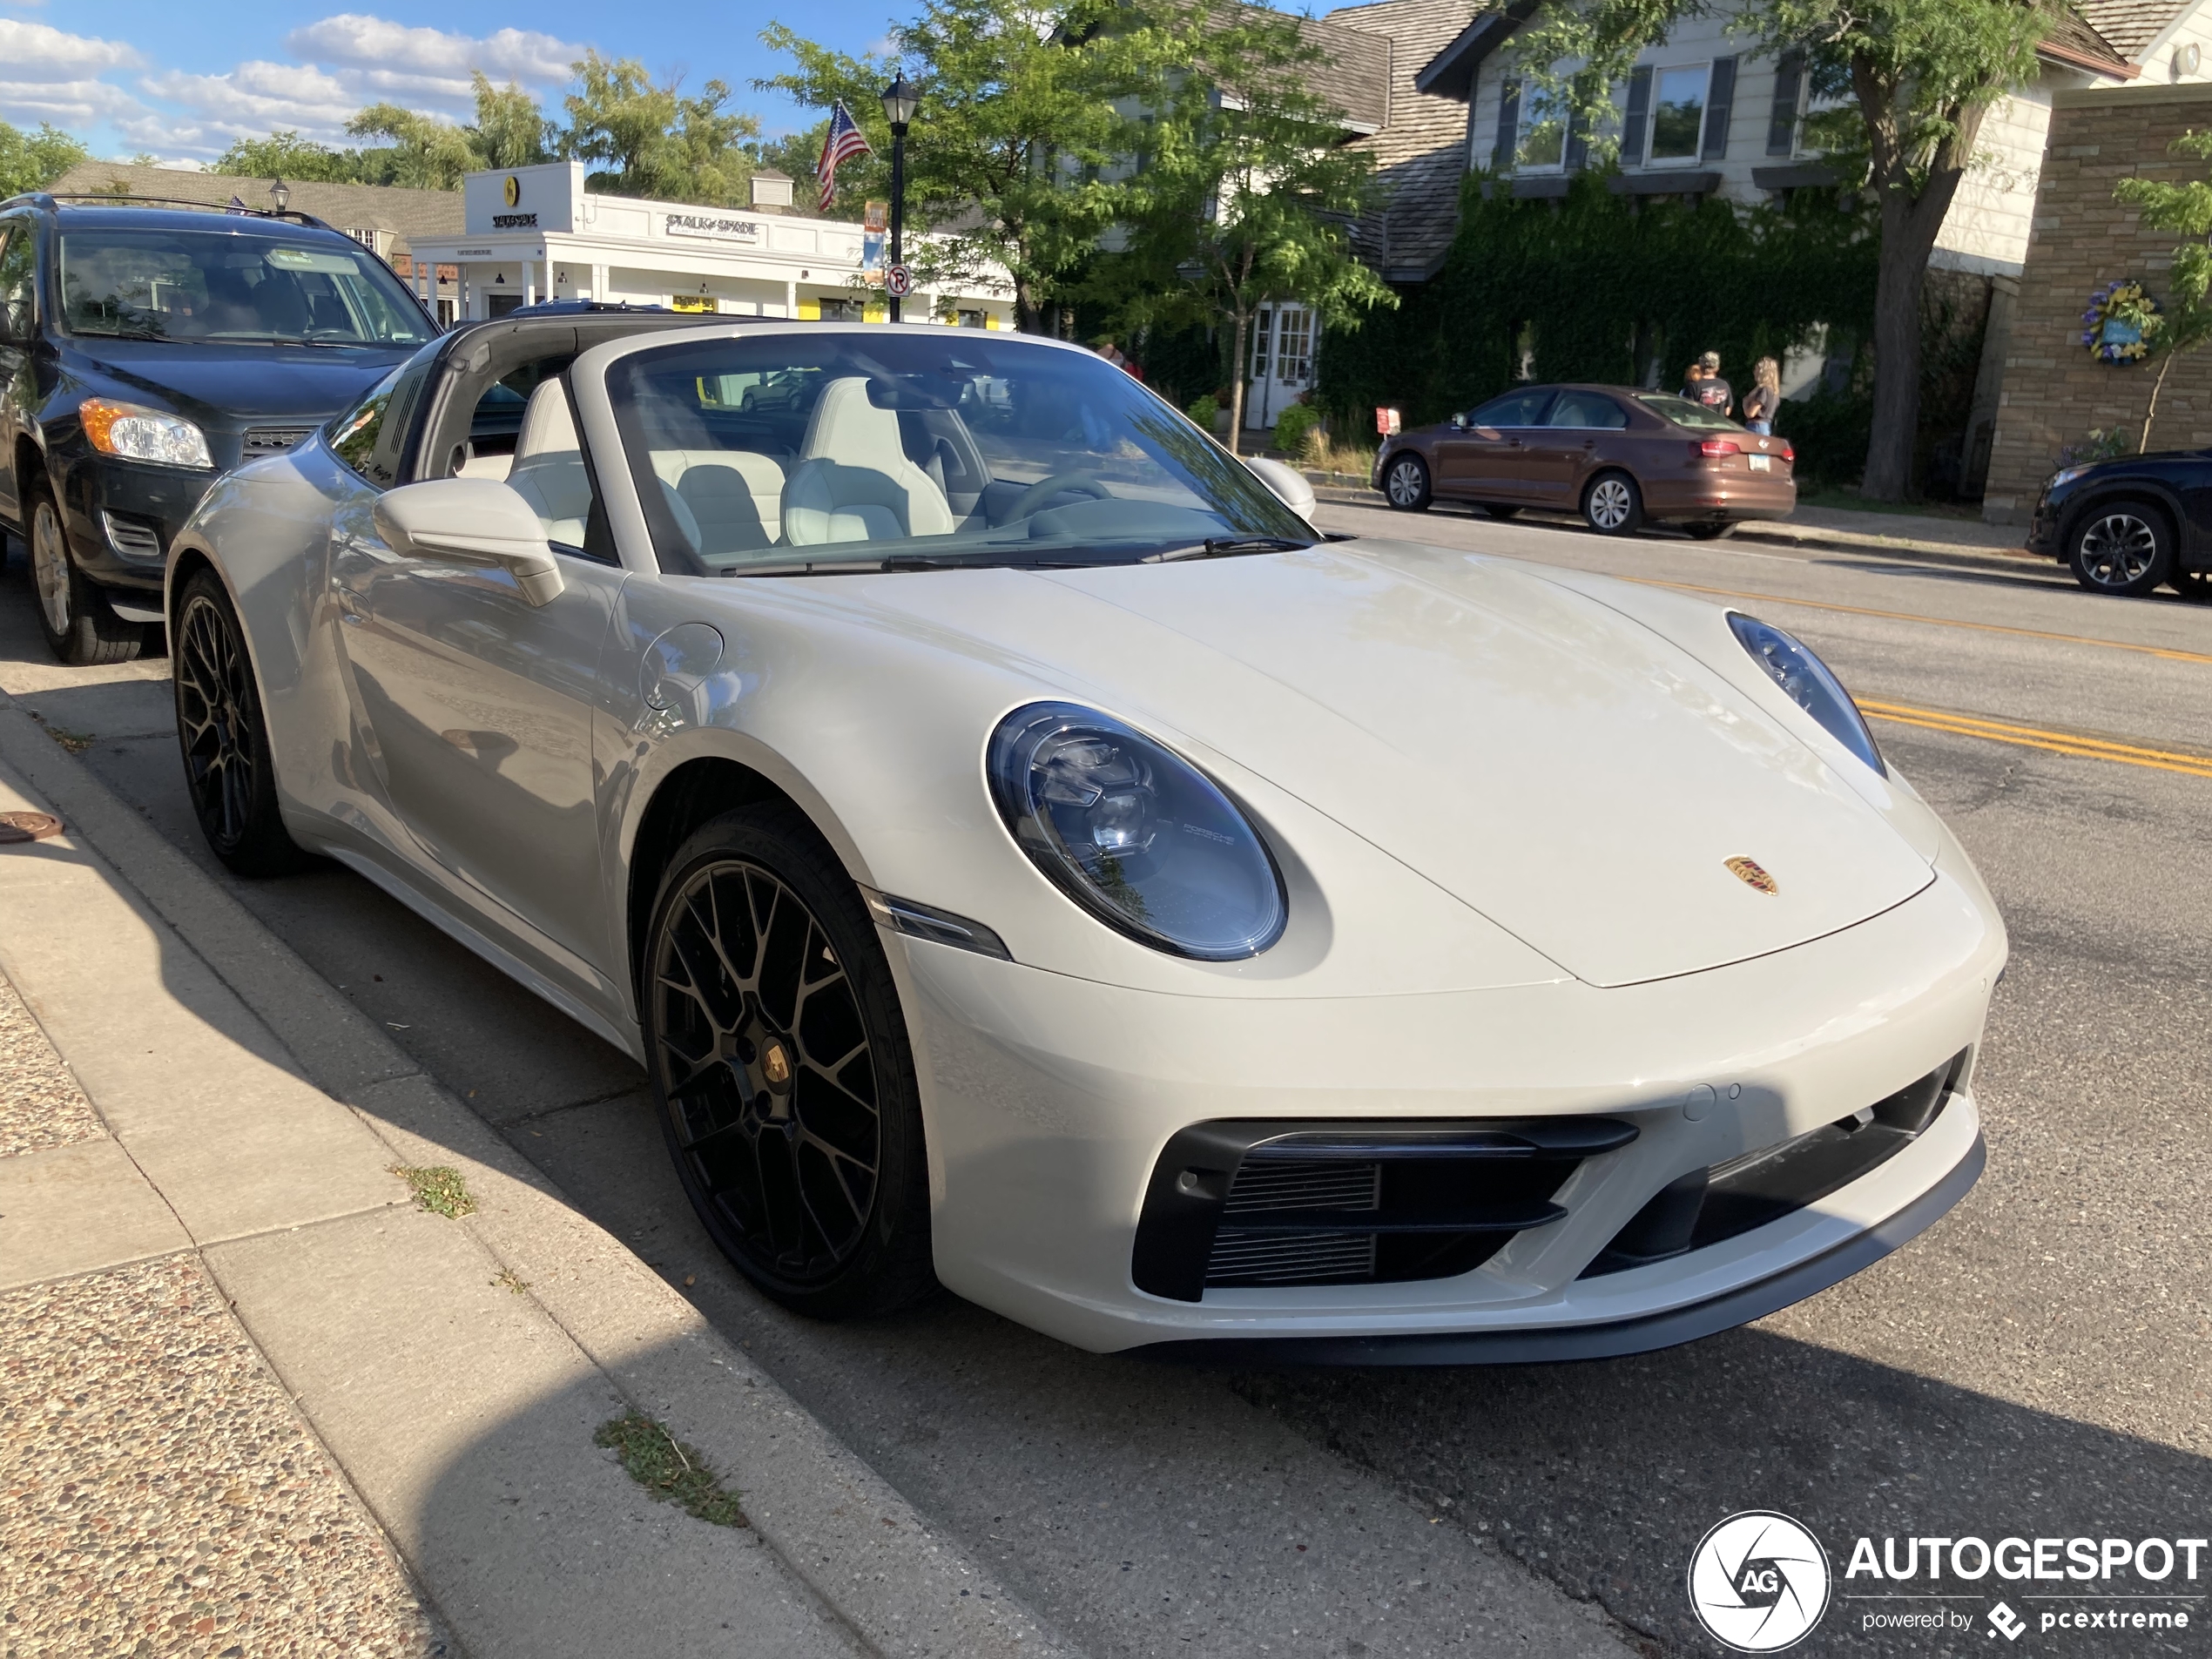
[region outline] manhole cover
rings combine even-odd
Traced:
[[[58,835],[63,826],[60,820],[50,814],[32,812],[0,813],[0,845],[23,843]]]

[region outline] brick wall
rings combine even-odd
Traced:
[[[2207,177],[2206,163],[2168,154],[2170,141],[2187,130],[2212,128],[2212,86],[2202,84],[2058,91],[2013,313],[1984,502],[1984,518],[1997,523],[2025,523],[2061,447],[2084,440],[2090,428],[2119,426],[2138,434],[2157,365],[2115,367],[2099,362],[2080,345],[2081,315],[2092,291],[2114,278],[2134,276],[2160,297],[2176,234],[2142,227],[2138,212],[2113,199],[2114,184],[2131,175],[2175,181]],[[2212,446],[2212,351],[2180,359],[2167,377],[2151,443],[2158,449]]]

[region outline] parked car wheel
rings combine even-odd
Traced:
[[[2069,561],[2080,583],[2090,591],[2131,597],[2150,591],[2166,581],[2173,565],[2173,536],[2163,511],[2146,502],[2121,500],[2097,504],[2084,514],[2070,533]]]
[[[273,763],[252,664],[236,614],[219,579],[204,570],[188,579],[180,606],[172,675],[179,738],[190,799],[204,836],[219,860],[239,876],[258,878],[295,872],[309,860],[284,826],[276,794]]]
[[[1393,459],[1384,475],[1384,492],[1392,507],[1408,511],[1426,510],[1432,501],[1431,482],[1428,469],[1418,455],[1405,452]]]
[[[1518,504],[1487,502],[1481,504],[1483,512],[1493,520],[1507,521],[1516,517],[1523,509]]]
[[[1734,521],[1687,523],[1681,527],[1691,538],[1703,541],[1725,538],[1732,534],[1736,528]]]
[[[145,637],[142,627],[117,617],[103,592],[78,570],[69,555],[61,517],[46,479],[34,473],[24,489],[30,529],[27,540],[42,631],[51,650],[60,661],[73,667],[129,661],[139,655]]]
[[[1581,502],[1581,512],[1588,529],[1603,535],[1627,535],[1635,532],[1643,523],[1643,509],[1639,489],[1632,477],[1623,472],[1613,471],[1599,475],[1585,489]]]
[[[914,1300],[934,1288],[922,1122],[906,1028],[887,965],[858,892],[803,817],[787,806],[750,806],[717,817],[687,839],[664,879],[646,944],[644,1022],[656,1096],[678,1174],[710,1236],[764,1292],[799,1312],[825,1318],[881,1311]]]

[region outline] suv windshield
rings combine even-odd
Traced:
[[[950,328],[907,328],[694,341],[626,355],[610,365],[606,382],[664,568],[727,574],[786,573],[874,564],[1069,564],[1123,563],[1179,553],[1239,552],[1312,544],[1316,535],[1249,470],[1121,369],[1089,354]]]
[[[287,242],[260,234],[163,229],[69,230],[60,239],[58,276],[66,327],[75,334],[248,344],[414,346],[432,337],[427,320],[395,276],[373,255],[325,242]]]

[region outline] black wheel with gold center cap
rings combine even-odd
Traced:
[[[827,1317],[894,1306],[932,1287],[921,1129],[911,1057],[887,964],[857,891],[807,822],[788,806],[741,808],[704,825],[680,847],[663,881],[647,945],[643,1004],[656,1090],[678,1175],[715,1243],[764,1291],[798,1311]]]

